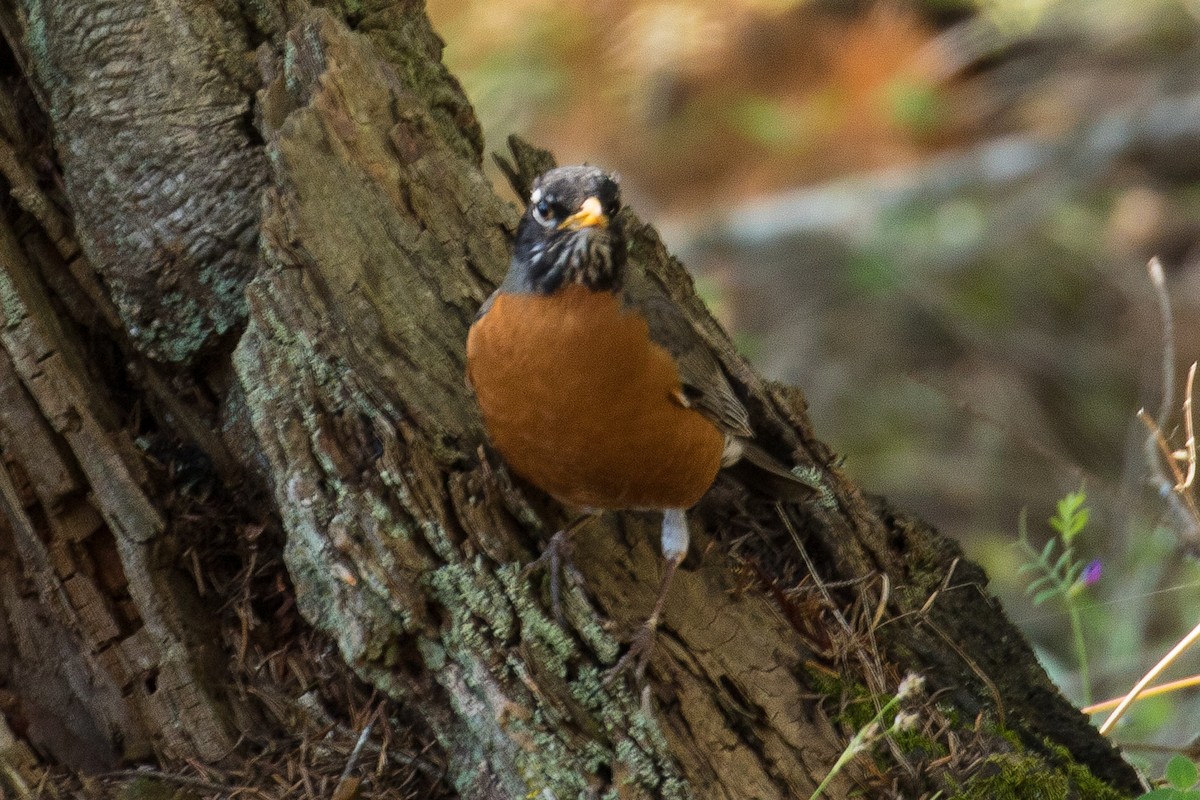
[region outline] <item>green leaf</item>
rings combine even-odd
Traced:
[[[1169,783],[1174,787],[1181,790],[1189,789],[1195,785],[1199,776],[1196,764],[1190,759],[1182,755],[1175,755],[1168,763],[1166,769],[1166,777]]]
[[[1056,586],[1038,592],[1033,598],[1032,603],[1036,606],[1040,605],[1049,599],[1061,593],[1060,588]]]
[[[1049,539],[1039,557],[1039,561],[1044,564],[1048,565],[1054,547],[1057,541],[1056,539]]]
[[[1155,789],[1145,794],[1139,796],[1136,800],[1180,800],[1187,796],[1173,788],[1166,787]]]
[[[1031,595],[1040,590],[1041,589],[1048,588],[1053,582],[1049,576],[1042,576],[1030,582],[1025,591],[1027,595]]]
[[[1073,513],[1078,508],[1080,501],[1075,492],[1069,492],[1057,501],[1055,514],[1051,517],[1051,524],[1057,523],[1061,523],[1069,519]]]
[[[1090,511],[1084,504],[1087,497],[1082,489],[1077,492],[1071,492],[1058,501],[1055,515],[1049,519],[1050,526],[1062,536],[1064,543],[1069,544],[1086,526],[1090,517]]]
[[[732,117],[730,121],[742,135],[761,145],[777,148],[795,144],[805,134],[803,115],[767,96],[747,97],[732,107]]]
[[[1090,509],[1084,507],[1077,512],[1069,522],[1067,530],[1063,534],[1064,541],[1069,544],[1075,537],[1079,533],[1085,528],[1090,518]]]
[[[1077,492],[1070,492],[1057,502],[1057,508],[1059,516],[1063,518],[1067,518],[1083,505],[1086,498],[1086,493],[1081,490]]]
[[[1070,560],[1073,556],[1073,549],[1068,547],[1063,552],[1053,566],[1052,572],[1059,575],[1065,567],[1069,564]]]

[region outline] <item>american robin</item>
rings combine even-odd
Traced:
[[[673,573],[687,553],[689,535],[685,512],[708,490],[720,468],[745,458],[777,483],[795,486],[796,496],[811,492],[812,484],[792,474],[754,443],[748,416],[720,366],[681,311],[642,276],[626,270],[626,246],[619,214],[621,208],[618,181],[602,170],[587,165],[556,168],[537,178],[517,230],[509,273],[479,311],[467,339],[467,374],[477,398],[489,438],[512,470],[568,507],[592,510],[663,510],[661,545],[666,564],[655,609],[626,657],[639,656],[641,674]],[[552,589],[557,607],[557,548],[566,541],[562,530],[552,540]]]

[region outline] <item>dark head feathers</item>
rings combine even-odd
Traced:
[[[556,168],[545,173],[534,181],[528,205],[518,227],[510,271],[504,283],[505,291],[549,293],[569,283],[578,283],[594,290],[615,290],[620,288],[625,264],[626,246],[618,215],[621,207],[619,185],[612,175],[588,164]]]

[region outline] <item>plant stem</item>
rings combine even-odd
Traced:
[[[858,730],[824,778],[810,796],[808,800],[817,800],[838,772],[860,752],[867,746],[866,735],[883,718],[885,714],[899,703],[901,698],[898,694],[886,703],[868,723]],[[880,735],[884,734],[881,730]]]
[[[1075,602],[1068,601],[1067,605],[1074,639],[1074,643],[1082,688],[1082,705],[1087,706],[1092,702],[1088,659],[1079,610]]]

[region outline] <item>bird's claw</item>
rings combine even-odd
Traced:
[[[646,621],[631,639],[629,649],[608,672],[603,682],[607,685],[622,673],[633,667],[635,680],[639,685],[643,682],[650,657],[653,653],[657,631],[664,609],[667,593],[674,575],[687,550],[681,549],[667,557],[665,569],[659,587],[658,595],[652,612]]]
[[[603,685],[609,685],[624,673],[631,670],[636,684],[640,685],[644,682],[646,670],[654,650],[659,621],[656,614],[646,621],[638,630],[629,641],[629,650],[604,674]]]
[[[556,532],[550,539],[542,553],[522,570],[521,577],[526,580],[533,572],[544,568],[549,574],[552,612],[560,626],[565,626],[565,616],[563,611],[561,595],[561,584],[564,568],[570,572],[573,580],[579,581],[580,577],[570,561],[572,546],[565,529]]]

